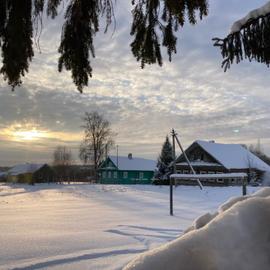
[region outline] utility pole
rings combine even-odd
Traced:
[[[170,176],[170,215],[173,216],[173,188],[174,178],[173,180]],[[175,134],[176,136],[174,129],[172,129],[171,135],[172,133],[173,149],[173,158],[174,162],[173,167],[173,173],[177,172],[176,171],[176,165],[175,158],[176,160],[175,145]]]
[[[175,132],[175,137],[176,141],[178,144],[182,152],[182,153],[184,156],[193,174],[195,175],[196,173],[189,160],[178,138],[176,133]],[[198,177],[197,181],[199,186],[202,191],[203,187]]]
[[[116,145],[117,155],[117,170],[118,168],[118,145]]]
[[[242,194],[243,196],[247,195],[247,179],[245,176],[242,180]]]
[[[106,164],[105,162],[106,166],[106,170],[105,168],[106,175],[104,184],[105,182],[106,184],[106,180],[108,179],[108,146],[106,143],[105,148],[105,160]],[[102,177],[101,178],[102,180]]]
[[[108,156],[108,145],[106,143],[105,148],[105,157],[107,160]]]

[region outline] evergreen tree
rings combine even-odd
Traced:
[[[33,44],[33,37],[39,38],[43,25],[42,23],[43,13],[46,12],[47,16],[53,19],[57,16],[59,6],[66,2],[66,7],[60,45],[58,50],[60,55],[58,63],[58,69],[60,73],[64,69],[71,71],[71,75],[75,84],[81,93],[84,86],[88,86],[88,80],[92,75],[91,59],[95,57],[94,40],[96,33],[100,31],[100,19],[105,17],[105,33],[112,21],[115,21],[114,14],[114,1],[110,0],[22,0],[0,0],[0,50],[2,53],[2,68],[0,65],[0,73],[12,88],[22,83],[21,77],[28,71],[29,65],[34,55]],[[142,69],[147,64],[151,64],[158,63],[161,67],[162,63],[162,53],[161,46],[165,47],[170,61],[173,53],[176,53],[176,47],[177,41],[176,32],[184,26],[185,20],[193,25],[197,23],[197,18],[201,19],[208,14],[208,0],[131,0],[133,7],[131,14],[133,20],[130,33],[134,38],[133,42],[130,44],[133,55],[141,64]]]
[[[256,146],[255,144],[255,146],[251,144],[249,147],[249,151],[251,152],[259,158],[269,165],[270,165],[270,157],[264,153],[264,152],[261,148],[260,144],[258,142]]]
[[[114,1],[110,0],[23,0],[0,0],[0,49],[3,63],[0,67],[0,73],[12,88],[22,83],[22,78],[28,70],[34,56],[33,39],[38,39],[43,26],[42,20],[44,12],[49,17],[53,19],[57,16],[59,6],[65,2],[66,6],[60,44],[58,51],[60,55],[58,63],[58,71],[65,69],[71,72],[74,83],[80,92],[88,85],[88,80],[92,75],[91,59],[95,56],[94,37],[100,30],[100,19],[105,17],[105,33],[114,19]],[[155,64],[162,65],[163,59],[161,47],[165,47],[170,62],[177,46],[177,33],[187,22],[193,25],[208,15],[208,6],[209,0],[131,0],[133,7],[131,13],[132,19],[130,35],[134,38],[130,45],[132,53],[143,69],[146,64]],[[232,63],[238,63],[246,58],[250,61],[254,60],[270,66],[270,2],[264,6],[251,12],[244,18],[235,22],[229,35],[223,39],[215,38],[215,46],[220,48],[223,59],[222,65],[226,71]]]
[[[164,176],[170,172],[169,164],[173,161],[173,149],[168,136],[166,136],[165,142],[164,142],[162,147],[161,154],[159,155],[157,167],[158,167],[158,170],[156,174],[156,178],[164,178]]]
[[[167,135],[164,143],[162,147],[161,153],[158,159],[158,162],[162,163],[167,166],[173,161],[173,151],[172,146],[169,140],[168,136]]]

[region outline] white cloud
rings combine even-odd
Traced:
[[[230,22],[265,1],[245,1],[245,6],[241,7],[238,1],[231,0],[225,3],[221,1],[210,1],[210,16],[195,27],[187,26],[179,32],[178,54],[173,57],[173,62],[169,64],[164,53],[164,67],[146,66],[144,70],[140,70],[140,65],[132,56],[129,46],[132,39],[129,35],[130,28],[129,5],[117,2],[117,27],[114,35],[99,33],[95,42],[97,57],[92,60],[93,76],[83,94],[78,93],[68,72],[57,73],[57,51],[60,35],[61,18],[44,25],[41,41],[42,54],[37,53],[22,87],[17,89],[12,93],[4,83],[0,83],[0,131],[18,122],[27,121],[36,122],[41,127],[55,134],[55,138],[33,143],[31,147],[9,141],[0,136],[0,148],[2,153],[9,153],[0,162],[1,163],[25,160],[25,153],[27,148],[27,160],[50,159],[52,150],[55,145],[63,143],[70,145],[75,151],[79,144],[81,118],[86,111],[99,110],[112,122],[112,127],[118,134],[116,141],[120,148],[120,154],[131,152],[138,156],[156,158],[166,135],[170,133],[172,126],[178,131],[185,146],[197,139],[214,139],[221,142],[256,143],[257,138],[261,138],[265,149],[270,154],[270,137],[269,118],[270,97],[268,91],[269,80],[268,69],[263,65],[247,62],[234,66],[225,74],[220,67],[221,59],[218,49],[213,47],[211,37],[224,35],[230,27]],[[75,135],[71,141],[57,138],[59,131]]]

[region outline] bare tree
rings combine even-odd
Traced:
[[[256,145],[251,144],[249,147],[249,151],[251,152],[263,161],[269,165],[270,165],[270,157],[264,153],[263,149],[260,144],[260,143],[259,139]]]
[[[57,146],[53,154],[53,165],[55,169],[58,180],[62,181],[63,180],[70,180],[70,169],[73,160],[71,150],[69,149],[65,146]]]
[[[104,116],[95,111],[93,112],[86,112],[83,118],[83,123],[82,128],[84,128],[84,137],[80,147],[79,156],[81,160],[85,163],[89,163],[94,165],[95,179],[97,179],[97,171],[100,164],[111,148],[114,144],[113,138],[116,134],[112,131],[110,126],[110,122],[104,118]]]

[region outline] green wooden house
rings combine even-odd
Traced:
[[[150,184],[152,181],[154,173],[156,166],[156,161],[142,158],[133,158],[131,153],[127,157],[119,156],[108,156],[106,160],[103,162],[99,168],[99,175],[100,183],[107,184]]]

